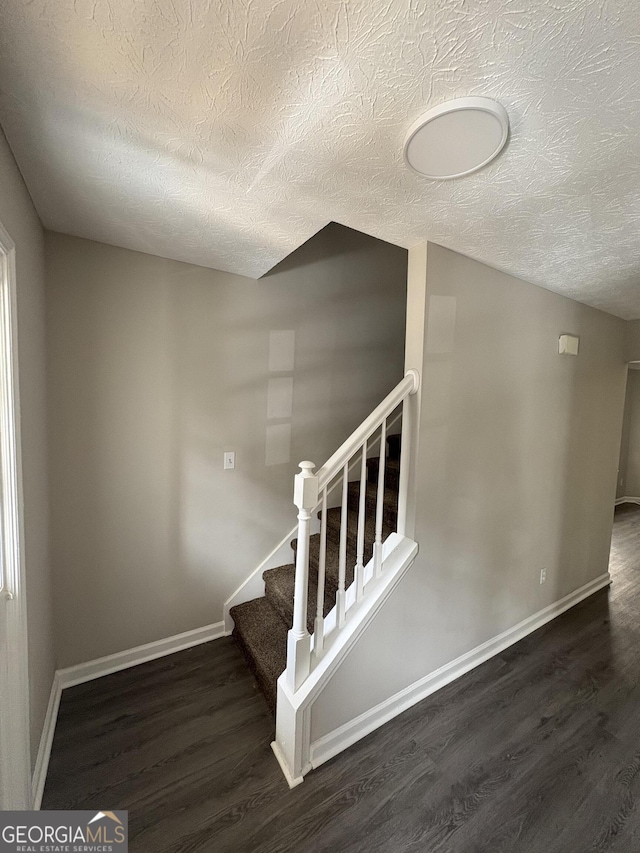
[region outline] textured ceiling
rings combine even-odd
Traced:
[[[0,119],[43,221],[48,228],[168,257],[259,277],[331,219],[407,248],[428,238],[532,281],[627,318],[640,318],[640,17],[636,0],[565,0],[548,4],[531,0],[97,0],[0,0]],[[504,153],[487,169],[458,181],[433,183],[403,166],[402,143],[408,126],[428,107],[462,94],[496,97],[511,114],[511,139]]]

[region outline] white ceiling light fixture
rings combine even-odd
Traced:
[[[466,97],[444,103],[427,111],[411,126],[404,143],[404,154],[407,164],[418,173],[435,180],[443,180],[465,176],[479,170],[497,157],[507,141],[509,130],[508,112],[497,102],[486,97]]]

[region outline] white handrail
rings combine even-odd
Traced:
[[[419,385],[419,374],[417,370],[410,369],[399,383],[317,472],[319,492],[323,490],[351,458],[371,436],[389,414],[408,396],[417,392]]]

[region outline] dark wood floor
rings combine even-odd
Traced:
[[[640,507],[625,507],[616,512],[611,568],[615,586],[597,594],[532,635],[418,705],[311,774],[293,792],[288,789],[269,747],[273,722],[232,639],[223,639],[64,691],[42,808],[129,809],[132,853],[317,853],[409,853],[500,853],[585,853],[589,851],[640,852]]]

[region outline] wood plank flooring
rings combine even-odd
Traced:
[[[415,707],[308,776],[302,785],[290,792],[270,750],[274,723],[233,639],[223,639],[69,689],[63,695],[42,808],[129,809],[132,853],[425,853],[585,853],[589,851],[640,852],[640,507],[624,507],[616,511],[610,569],[615,583]]]

